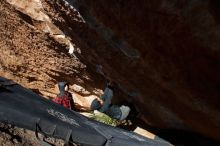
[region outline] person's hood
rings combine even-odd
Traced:
[[[61,96],[65,94],[65,86],[69,84],[66,82],[60,82],[58,83],[59,91],[60,91],[59,95],[61,95]]]

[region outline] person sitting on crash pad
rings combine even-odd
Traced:
[[[73,110],[75,109],[74,106],[74,101],[72,97],[72,95],[69,91],[69,84],[66,82],[59,82],[58,85],[60,93],[57,96],[53,101],[56,103],[61,105],[65,107],[66,108]]]

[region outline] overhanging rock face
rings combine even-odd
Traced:
[[[130,97],[130,101],[136,104],[140,109],[146,122],[155,126],[163,128],[175,128],[196,131],[210,136],[214,138],[220,139],[219,126],[220,119],[216,116],[220,114],[219,105],[219,93],[220,78],[218,75],[220,72],[220,63],[219,62],[220,52],[218,48],[219,44],[219,30],[218,11],[215,4],[217,1],[212,0],[208,1],[191,1],[185,2],[161,0],[155,1],[137,1],[139,2],[129,1],[124,2],[115,0],[113,1],[75,1],[71,4],[78,9],[90,29],[96,32],[96,34],[86,34],[87,37],[92,38],[97,37],[96,41],[92,42],[85,37],[79,38],[94,48],[89,50],[82,47],[82,55],[103,66],[105,72],[109,73],[109,76],[125,88],[128,93],[135,91],[137,96]],[[68,26],[70,27],[73,22],[64,22],[65,27],[59,26],[63,29]],[[68,35],[73,36],[74,30]],[[107,44],[97,43],[101,41]]]
[[[78,9],[88,26],[98,34],[87,34],[87,37],[98,36],[97,41],[91,42],[85,38],[80,38],[94,47],[90,50],[81,50],[84,57],[98,56],[91,59],[93,61],[103,66],[104,72],[108,73],[110,77],[124,87],[129,91],[135,91],[140,94],[136,97],[131,97],[130,101],[134,103],[139,107],[145,121],[152,125],[164,128],[177,128],[199,132],[214,138],[220,139],[219,126],[220,118],[216,115],[220,115],[220,110],[218,105],[220,92],[219,91],[220,79],[218,75],[220,72],[220,61],[219,26],[217,6],[215,5],[216,1],[185,1],[185,2],[161,0],[153,2],[151,1],[128,1],[124,2],[115,0],[113,1],[75,1],[72,5]],[[107,46],[96,44],[101,40],[105,42]],[[64,22],[66,26],[70,26],[75,22]],[[74,32],[72,32],[68,35],[73,36]]]
[[[216,139],[220,139],[220,120],[219,116],[220,112],[219,104],[220,90],[220,41],[219,9],[217,0],[198,1],[192,0],[187,1],[167,0],[159,0],[153,1],[147,0],[135,1],[129,0],[125,1],[113,0],[102,1],[98,0],[94,1],[64,1],[58,0],[54,2],[47,0],[41,0],[45,12],[56,26],[72,39],[81,52],[80,56],[83,62],[89,64],[100,64],[109,77],[118,83],[121,88],[127,95],[133,95],[126,99],[135,104],[143,115],[142,119],[146,121],[150,125],[162,128],[174,128],[193,131],[201,133]],[[78,15],[72,8],[80,12],[80,17],[73,17]]]

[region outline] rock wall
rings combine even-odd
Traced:
[[[143,119],[149,124],[163,128],[175,128],[199,132],[214,138],[220,139],[219,127],[220,128],[218,115],[220,114],[219,103],[220,89],[220,66],[219,33],[220,29],[219,20],[219,10],[218,1],[214,0],[204,1],[195,0],[185,1],[170,0],[142,1],[126,1],[113,0],[109,1],[87,1],[81,2],[78,9],[90,28],[96,31],[97,35],[107,43],[106,47],[102,44],[94,45],[93,50],[82,50],[82,52],[94,52],[98,56],[95,60],[102,65],[104,69],[117,83],[126,88],[130,92],[134,91],[139,94],[134,97],[129,97],[129,101],[138,105],[140,111],[143,115]],[[134,54],[139,57],[130,57]]]
[[[57,40],[56,36],[63,34],[60,30],[51,24],[52,28],[52,32],[44,31],[45,22],[34,19],[36,15],[35,11],[29,15],[25,9],[18,9],[18,7],[23,5],[18,1],[20,5],[16,5],[17,3],[11,5],[4,0],[0,2],[0,33],[0,75],[7,78],[11,79],[21,84],[27,88],[31,89],[39,94],[43,95],[48,98],[54,98],[58,92],[55,86],[58,81],[69,81],[72,89],[77,85],[87,89],[87,92],[84,91],[79,93],[84,93],[87,95],[94,94],[98,94],[95,89],[98,89],[102,87],[102,84],[95,84],[95,81],[91,80],[90,77],[93,72],[87,71],[86,65],[81,62],[76,58],[69,54],[69,39],[59,38]],[[99,83],[103,79],[98,79],[95,80]],[[59,34],[54,36],[53,32],[57,32]],[[32,6],[35,7],[34,3]]]
[[[79,60],[79,64],[83,64],[87,66],[84,79],[78,73],[76,78],[81,79],[86,87],[95,89],[93,87],[101,88],[103,81],[100,76],[92,71],[96,64],[102,65],[104,71],[106,75],[117,83],[119,89],[126,95],[124,100],[134,104],[141,114],[141,118],[148,124],[155,127],[180,129],[190,131],[198,132],[210,137],[220,140],[220,120],[219,116],[220,112],[219,104],[220,88],[220,66],[219,33],[220,29],[219,20],[219,9],[217,0],[209,0],[205,1],[197,0],[182,1],[174,0],[157,0],[153,1],[147,0],[134,1],[130,0],[125,1],[117,0],[102,1],[98,0],[94,1],[67,1],[57,0],[53,1],[45,0],[41,0],[44,11],[50,19],[52,23],[62,31],[71,41],[75,48],[79,48],[79,53],[75,53]],[[52,80],[65,79],[71,82],[76,81],[71,78],[77,71],[69,72],[72,68],[73,63],[71,57],[67,55],[68,51],[62,51],[62,46],[57,48],[58,44],[54,45],[47,35],[42,34],[45,41],[44,50],[40,51],[41,54],[46,50],[56,52],[56,55],[48,58],[61,60],[53,65],[49,64],[42,73],[48,72],[51,67],[57,67],[52,71],[61,70],[55,77],[50,72],[48,80]],[[20,49],[16,46],[14,50],[30,50],[34,47],[20,47]],[[9,29],[5,33],[11,32],[12,28],[18,28],[27,26],[19,24]],[[36,62],[32,65],[38,73],[41,67],[35,67],[40,63]],[[65,71],[57,66],[58,64],[65,68]],[[10,25],[8,17],[6,24]],[[63,54],[60,57],[54,57],[59,54]],[[33,54],[36,58],[41,55]],[[21,67],[21,69],[28,70],[27,68]],[[3,63],[6,60],[1,57]],[[88,75],[90,78],[89,82],[87,79]],[[32,34],[32,31],[25,34]],[[26,46],[30,46],[31,42]],[[22,56],[22,52],[18,55]]]

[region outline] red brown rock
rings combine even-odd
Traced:
[[[54,50],[54,41],[47,42],[48,36],[40,33],[33,36],[39,38],[39,34],[44,41],[36,41],[28,43],[24,43],[26,47],[16,46],[12,48],[19,53],[19,58],[16,54],[14,60],[20,60],[15,63],[8,59],[10,63],[9,67],[4,67],[13,71],[21,70],[21,74],[26,79],[28,75],[38,76],[37,80],[39,84],[38,87],[42,89],[44,84],[41,80],[53,81],[65,79],[71,82],[77,82],[86,86],[85,88],[93,90],[95,86],[102,89],[103,82],[98,75],[91,70],[95,64],[101,64],[105,73],[113,80],[119,84],[128,94],[133,93],[139,93],[125,99],[135,105],[142,115],[142,119],[149,125],[160,128],[170,128],[186,130],[200,133],[215,139],[220,140],[220,105],[220,54],[219,45],[220,47],[219,3],[217,0],[199,1],[193,0],[187,1],[183,0],[179,1],[175,0],[157,0],[153,1],[147,0],[134,1],[130,0],[124,1],[116,0],[102,1],[98,0],[94,1],[77,1],[74,5],[79,11],[82,16],[61,1],[57,1],[41,0],[45,11],[53,23],[68,36],[71,38],[76,47],[80,49],[81,54],[77,54],[81,62],[77,62],[72,61],[65,51],[61,51],[62,45]],[[52,51],[54,55],[43,62],[55,59],[56,64],[53,66],[49,63],[42,66],[41,58],[35,56],[38,54],[45,57],[47,53],[44,54],[33,49],[34,53],[29,62],[21,61],[22,53],[31,54],[27,46],[38,43],[43,45],[43,50]],[[77,67],[85,64],[87,68],[83,68],[77,69]],[[84,73],[82,77],[77,71],[78,69]],[[50,72],[49,68],[56,70],[60,72]],[[21,65],[25,63],[29,64],[27,68]],[[64,54],[57,58],[58,52]],[[64,69],[70,73],[66,76]],[[19,28],[27,27],[20,24]],[[2,65],[7,66],[7,61]],[[5,54],[10,53],[5,50]],[[32,30],[28,29],[30,34]],[[14,36],[12,38],[18,41]],[[88,76],[91,80],[87,80]],[[35,65],[37,61],[38,66]]]

